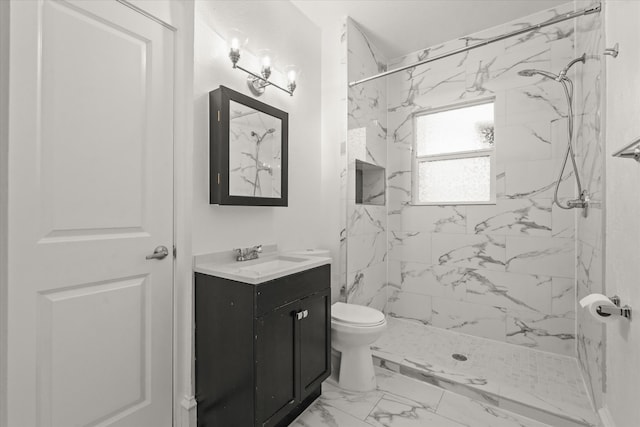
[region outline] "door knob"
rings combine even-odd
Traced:
[[[159,246],[154,249],[154,250],[153,254],[145,256],[147,260],[153,259],[156,259],[160,260],[168,256],[169,252],[166,246]]]

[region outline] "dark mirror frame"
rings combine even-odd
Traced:
[[[254,99],[224,86],[209,92],[210,110],[210,204],[253,206],[288,206],[288,113]],[[281,198],[243,196],[229,195],[229,159],[230,101],[234,101],[281,120],[282,124],[281,157]]]

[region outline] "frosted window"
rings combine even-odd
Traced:
[[[416,147],[418,156],[443,154],[492,148],[494,124],[493,113],[493,102],[422,115],[416,117]]]
[[[418,202],[425,203],[452,202],[487,202],[491,200],[491,158],[487,156],[446,160],[426,161],[418,163]]]

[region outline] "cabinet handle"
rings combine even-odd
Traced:
[[[302,311],[296,313],[296,319],[298,320],[302,320],[304,317],[304,315]]]
[[[309,317],[308,316],[308,310],[304,310],[303,313],[303,318]]]

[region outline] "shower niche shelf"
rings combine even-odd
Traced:
[[[355,203],[365,205],[376,205],[380,206],[385,204],[385,193],[386,185],[385,168],[359,160],[355,160]]]

